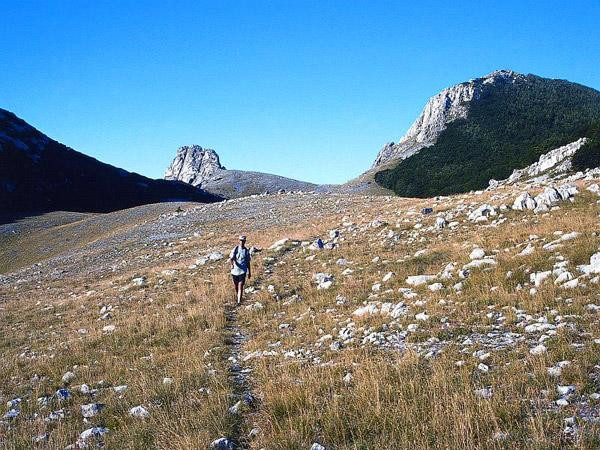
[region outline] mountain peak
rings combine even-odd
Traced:
[[[418,118],[411,126],[406,134],[396,143],[387,143],[379,152],[373,164],[373,168],[393,160],[402,160],[408,158],[422,149],[433,145],[442,131],[446,128],[447,124],[459,118],[465,118],[469,110],[471,100],[478,100],[482,91],[486,86],[495,84],[497,82],[513,82],[526,76],[510,70],[501,69],[494,71],[483,77],[473,79],[447,88],[430,98]]]
[[[509,69],[499,69],[493,71],[487,75],[483,77],[484,79],[495,78],[516,78],[522,76],[521,74],[516,72]]]
[[[176,156],[172,163],[166,170],[165,175],[165,180],[176,180],[191,184],[195,186],[199,186],[205,181],[213,177],[216,173],[226,169],[221,165],[219,157],[215,150],[211,149],[205,149],[198,145],[190,145],[188,146],[183,146],[177,149]]]

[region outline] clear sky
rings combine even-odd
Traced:
[[[429,98],[443,88],[503,68],[554,78],[564,78],[600,89],[600,1],[399,1],[356,0],[188,1],[98,1],[0,0],[0,107],[12,111],[54,139],[105,162],[152,177],[161,177],[179,146],[194,143],[217,150],[227,168],[258,170],[315,182],[341,183],[368,169],[383,143],[399,140]]]

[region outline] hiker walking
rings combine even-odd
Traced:
[[[251,278],[251,271],[250,262],[251,258],[249,249],[245,246],[246,240],[246,236],[242,235],[239,238],[240,244],[233,249],[230,254],[229,259],[231,266],[231,272],[236,293],[237,299],[237,304],[241,303],[246,277]]]

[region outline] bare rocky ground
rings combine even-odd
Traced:
[[[317,193],[297,193],[249,197],[212,205],[180,204],[150,205],[109,214],[27,219],[20,223],[2,226],[0,292],[0,397],[1,401],[0,444],[7,448],[207,448],[539,448],[597,448],[600,444],[599,286],[600,266],[600,199],[595,179],[580,179],[567,186],[547,180],[537,184],[518,183],[476,193],[424,200]],[[253,272],[243,305],[235,308],[225,258],[241,231],[255,247]]]

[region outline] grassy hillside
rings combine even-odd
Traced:
[[[542,154],[551,149],[575,140],[583,135],[595,121],[600,120],[600,92],[590,88],[563,80],[552,80],[530,75],[513,82],[499,82],[485,87],[480,99],[472,103],[468,116],[450,123],[440,136],[436,144],[401,162],[395,168],[377,173],[375,178],[377,182],[403,196],[423,197],[463,192],[486,187],[490,179],[500,179],[508,177],[513,169],[524,167],[534,162]]]
[[[0,425],[0,448],[64,448],[75,443],[91,448],[206,449],[216,438],[227,437],[239,448],[310,449],[316,442],[328,449],[594,449],[600,447],[599,274],[582,275],[577,266],[588,263],[600,246],[598,196],[585,189],[597,180],[580,180],[576,199],[544,214],[517,211],[501,212],[483,222],[468,220],[469,213],[483,203],[497,205],[511,203],[521,190],[511,185],[489,192],[423,200],[392,197],[307,194],[258,197],[200,206],[184,205],[183,212],[166,212],[163,205],[139,207],[134,211],[47,220],[74,222],[46,230],[49,243],[75,235],[97,237],[73,250],[67,246],[39,265],[0,275],[0,415],[13,411]],[[253,272],[243,304],[235,309],[228,267],[223,258],[197,263],[197,259],[217,250],[226,255],[242,227],[251,244],[264,248],[253,259]],[[432,206],[451,221],[443,230],[435,227],[436,215],[420,215],[423,206]],[[329,242],[337,229],[336,247],[317,250],[305,245],[319,237]],[[240,401],[239,377],[257,401],[231,409]],[[334,279],[328,288],[319,289],[313,275],[324,272]],[[409,285],[408,277],[427,274],[433,279],[419,286]],[[84,419],[82,406],[101,404],[99,413]],[[96,438],[80,434],[94,426],[108,430]],[[149,413],[145,418],[131,416],[130,410],[140,405]],[[484,265],[473,266],[474,249],[485,254]],[[71,396],[60,400],[57,389],[67,389]],[[545,281],[532,282],[532,275],[546,273]],[[274,248],[268,248],[285,237],[290,240]],[[38,226],[30,220],[20,228]]]

